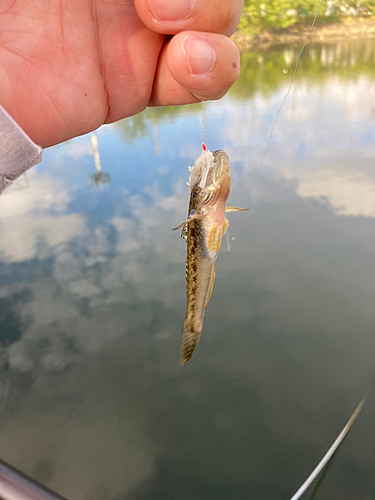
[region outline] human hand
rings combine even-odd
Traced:
[[[94,130],[104,123],[109,123],[140,112],[147,106],[177,105],[222,97],[239,76],[239,55],[236,47],[227,37],[235,31],[241,12],[243,0],[2,0],[0,7],[0,103],[36,144],[46,147]]]

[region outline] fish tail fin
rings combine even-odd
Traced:
[[[180,360],[181,366],[185,366],[192,356],[195,349],[200,339],[203,327],[203,324],[199,327],[193,323],[185,320],[183,328],[181,343],[180,354]]]

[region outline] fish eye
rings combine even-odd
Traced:
[[[193,192],[193,196],[196,203],[200,205],[204,205],[208,203],[212,198],[213,197],[213,193],[200,188],[196,188]]]
[[[207,193],[203,189],[199,188],[196,188],[193,192],[193,197],[196,199],[200,199],[205,197]]]

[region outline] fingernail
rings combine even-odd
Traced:
[[[189,37],[186,45],[187,61],[190,73],[193,75],[200,75],[205,73],[209,73],[213,69],[215,62],[215,53],[211,47],[207,42],[200,40],[195,37]]]
[[[182,20],[188,18],[193,10],[194,0],[148,0],[148,5],[152,15],[158,20],[163,21],[173,21]]]

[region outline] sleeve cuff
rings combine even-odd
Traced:
[[[25,133],[7,112],[0,105],[0,195],[16,179],[29,169],[38,163],[42,160],[42,148],[34,143]]]

